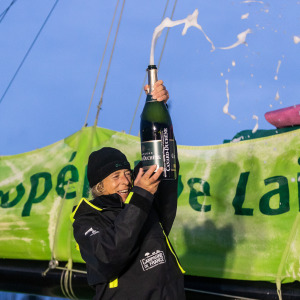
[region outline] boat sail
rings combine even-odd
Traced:
[[[178,154],[180,161],[180,179],[178,197],[178,211],[170,237],[194,289],[198,278],[198,289],[202,278],[217,278],[235,282],[235,288],[228,287],[227,293],[245,297],[245,292],[238,291],[236,281],[240,284],[247,282],[276,282],[279,288],[300,279],[298,254],[300,249],[299,228],[299,157],[296,150],[300,147],[299,129],[290,132],[237,143],[230,143],[213,146],[178,146]],[[70,216],[73,206],[89,193],[86,177],[86,162],[90,152],[104,146],[116,147],[126,154],[133,167],[140,159],[140,142],[138,137],[98,127],[86,127],[65,139],[41,149],[13,156],[2,156],[0,160],[1,230],[0,268],[3,272],[11,262],[17,272],[14,280],[21,280],[26,269],[28,274],[34,274],[36,268],[40,274],[41,280],[48,282],[59,270],[71,278],[84,277],[84,265],[73,237]],[[76,290],[76,285],[70,279],[62,290]],[[249,296],[262,291],[256,287],[246,293]],[[273,296],[277,291],[273,283]],[[21,266],[25,269],[19,273]],[[294,288],[293,293],[300,291]]]

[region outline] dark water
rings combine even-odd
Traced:
[[[60,300],[65,299],[67,298],[62,298],[45,296],[41,296],[24,294],[15,293],[7,292],[0,292],[0,300]]]

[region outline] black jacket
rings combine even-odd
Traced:
[[[79,246],[82,257],[86,263],[88,276],[88,283],[96,288],[96,294],[95,299],[139,299],[143,300],[150,299],[185,299],[183,284],[183,270],[180,265],[177,257],[167,237],[171,229],[175,217],[177,204],[177,181],[162,181],[155,197],[144,189],[134,186],[127,200],[125,205],[118,194],[98,197],[91,201],[83,199],[75,209],[73,213],[74,223],[73,222],[74,236]]]

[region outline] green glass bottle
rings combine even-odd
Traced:
[[[155,65],[149,65],[147,70],[148,74],[148,83],[150,88],[141,117],[140,129],[142,162],[144,171],[154,164],[157,165],[157,170],[160,166],[164,168],[162,179],[176,179],[177,175],[176,168],[176,159],[175,146],[172,122],[166,104],[162,101],[158,101],[152,98],[151,92],[152,93],[154,84],[157,80],[157,69]]]

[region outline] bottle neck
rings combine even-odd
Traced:
[[[148,80],[149,90],[149,94],[151,94],[154,89],[154,85],[157,80],[158,80],[157,77],[157,69],[156,65],[149,65],[147,70],[148,74]]]

